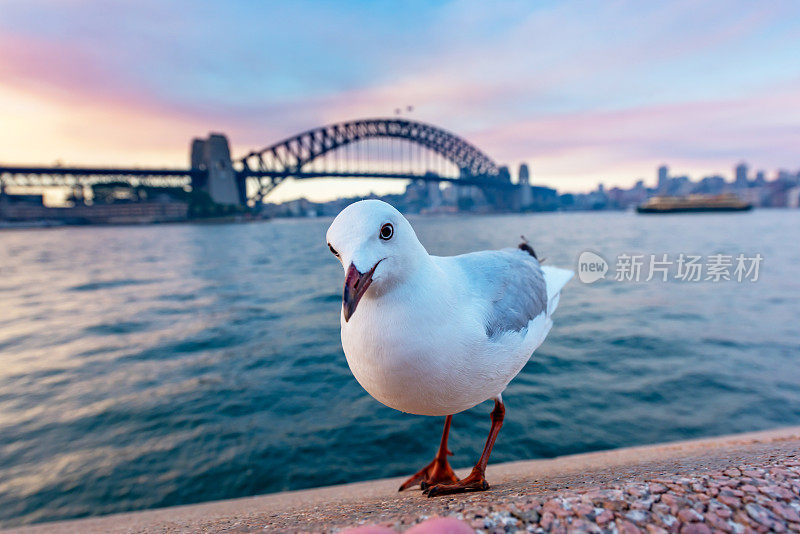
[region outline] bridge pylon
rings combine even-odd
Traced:
[[[227,205],[243,205],[245,196],[244,186],[233,166],[228,139],[224,134],[216,133],[211,133],[207,139],[194,138],[191,147],[190,163],[192,170],[207,171],[193,176],[192,185],[194,190],[206,191],[215,203]]]

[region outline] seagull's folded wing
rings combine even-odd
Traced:
[[[548,292],[544,275],[538,261],[527,253],[517,249],[505,249],[496,251],[485,251],[467,254],[452,258],[463,271],[476,303],[480,303],[483,310],[485,330],[490,339],[507,332],[524,330],[533,319],[548,311]]]

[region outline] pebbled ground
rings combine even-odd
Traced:
[[[476,532],[552,532],[689,533],[800,532],[800,451],[796,450],[768,451],[765,456],[726,469],[651,478],[641,481],[602,485],[596,488],[567,489],[542,495],[520,493],[497,500],[476,498],[451,506],[448,512],[450,516],[463,521]],[[384,522],[383,526],[398,530],[428,518],[420,516]]]
[[[334,532],[348,527],[376,525],[402,532],[435,516],[454,517],[478,532],[668,532],[691,533],[724,532],[800,532],[800,427],[748,434],[489,466],[487,477],[493,488],[486,492],[427,499],[418,489],[397,494],[400,478],[165,509],[25,527],[15,532],[143,532]],[[463,476],[468,470],[456,470]]]

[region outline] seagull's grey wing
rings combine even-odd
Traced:
[[[486,299],[485,329],[488,337],[493,338],[509,331],[521,331],[527,327],[530,321],[546,311],[547,303],[546,285],[539,262],[530,254],[518,249],[506,249],[497,251],[485,251],[459,256],[454,259],[462,266],[476,298]]]

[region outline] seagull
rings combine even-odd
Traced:
[[[476,252],[450,257],[429,255],[406,218],[390,204],[372,199],[355,202],[339,212],[326,234],[328,248],[342,264],[345,275],[340,321],[342,344],[349,368],[360,385],[376,400],[396,410],[413,414],[446,417],[439,449],[433,460],[401,485],[400,491],[419,485],[428,496],[486,490],[485,469],[505,415],[502,393],[544,340],[552,326],[551,317],[558,304],[561,290],[573,275],[572,271],[549,266],[542,267],[532,247],[525,241],[517,248]],[[494,399],[489,436],[479,460],[466,478],[459,479],[449,464],[448,436],[453,415],[471,408],[489,399]]]

